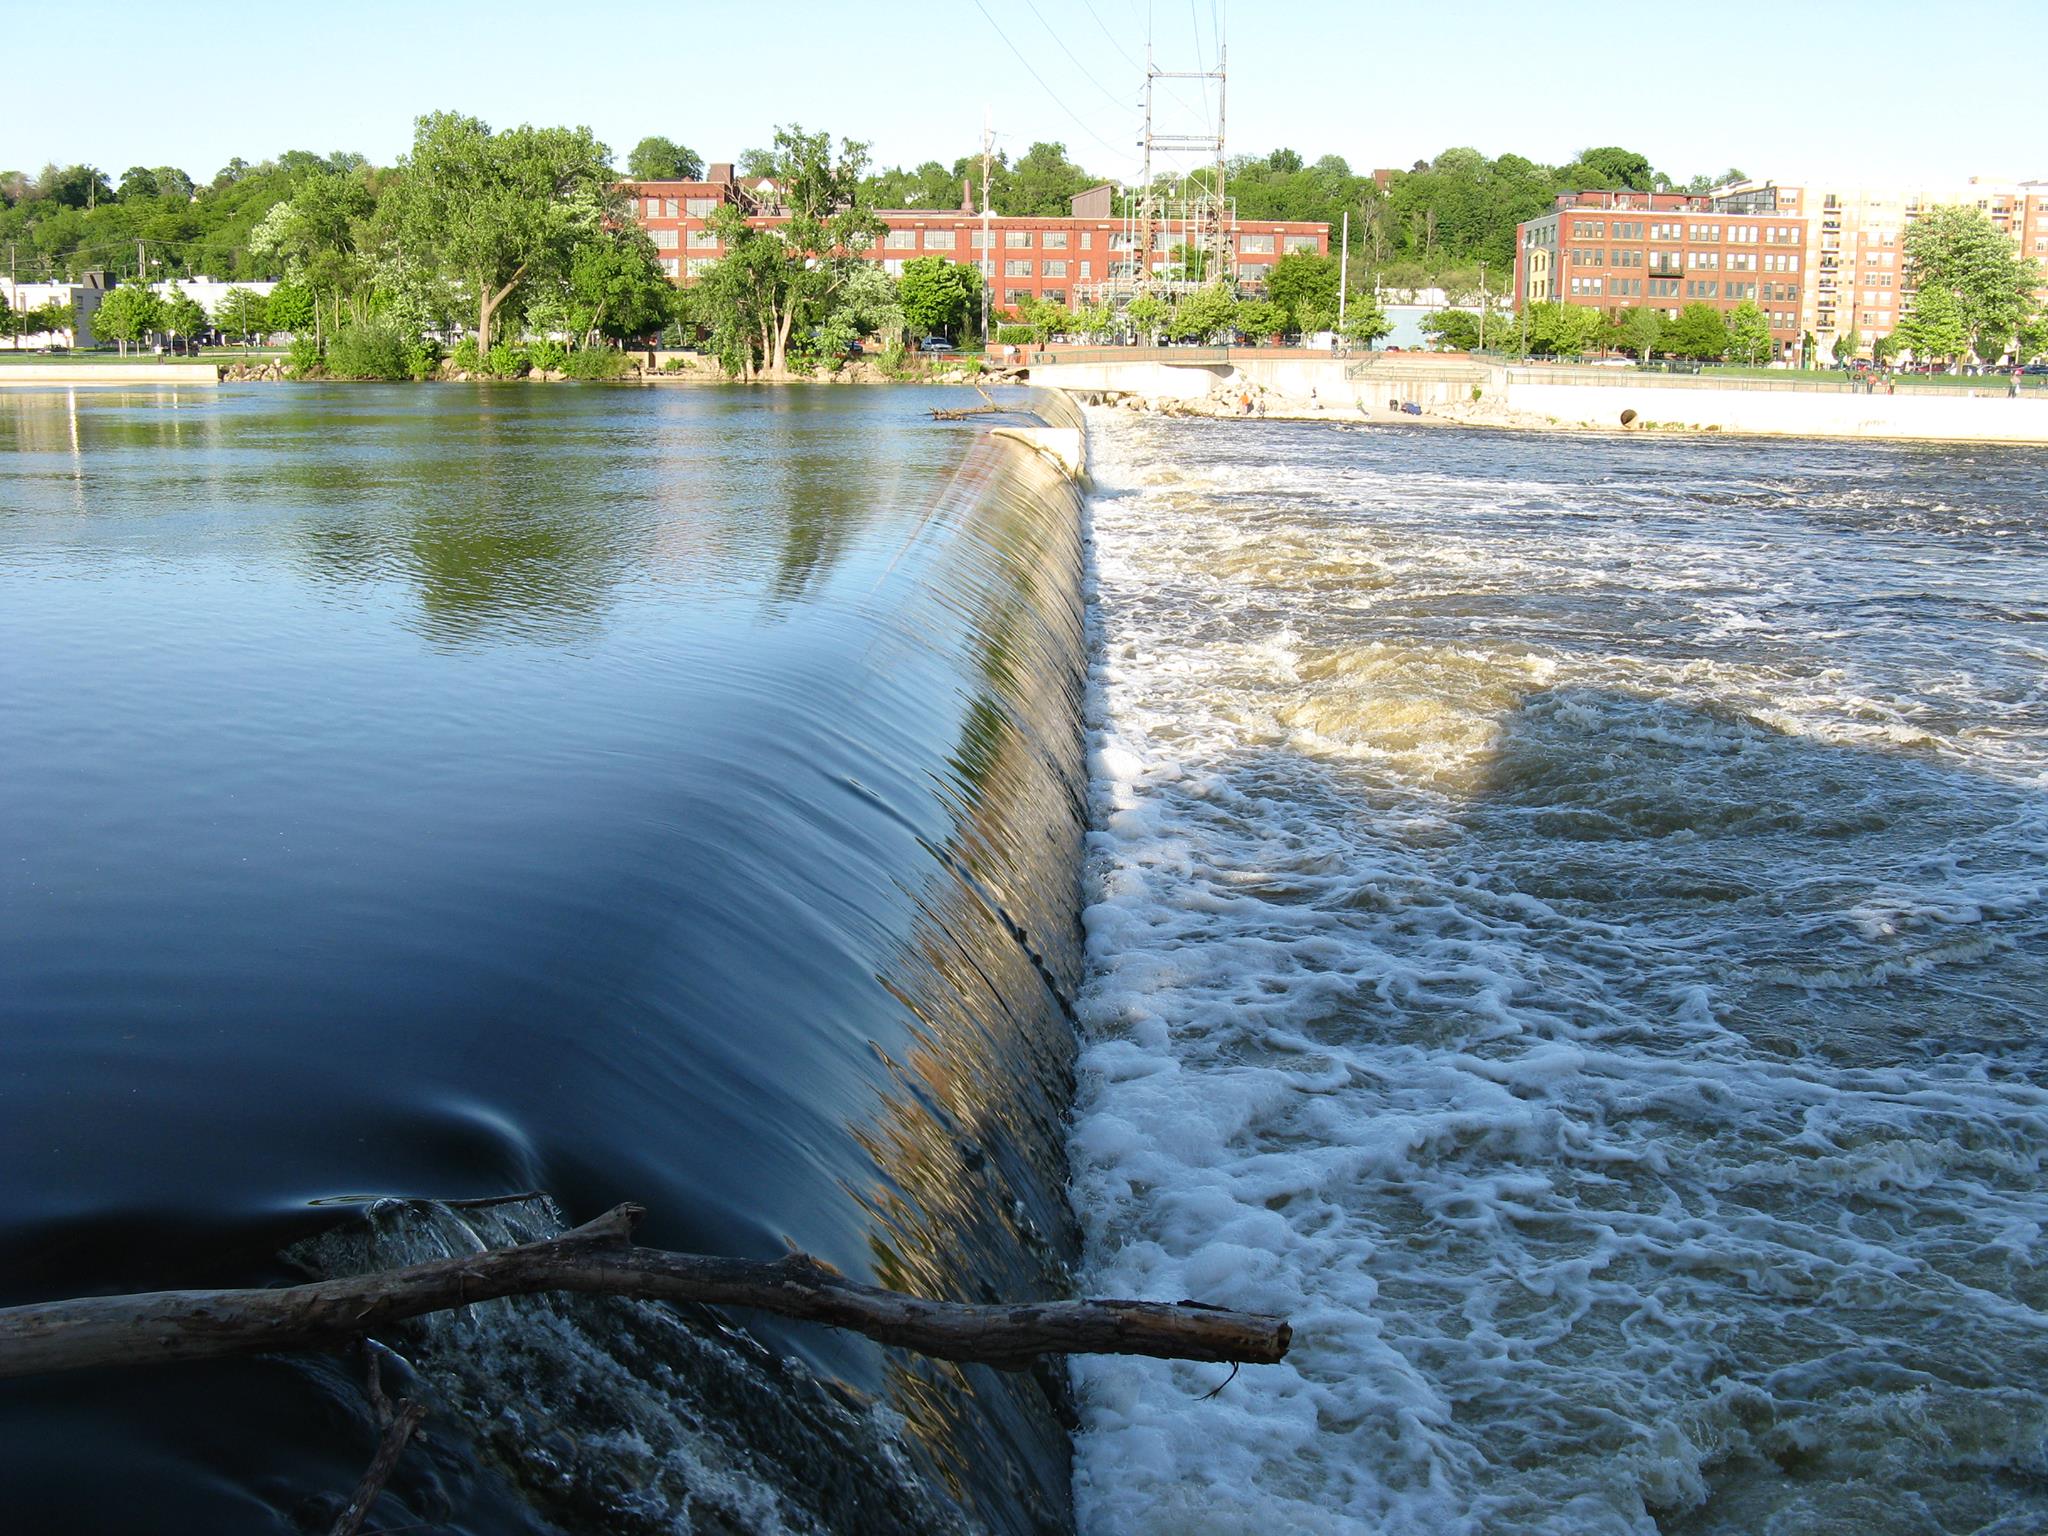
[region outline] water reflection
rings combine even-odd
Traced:
[[[0,634],[16,727],[0,738],[14,803],[0,839],[0,972],[11,1077],[0,1083],[0,1287],[42,1294],[99,1287],[139,1213],[201,1236],[153,1246],[142,1285],[193,1273],[240,1278],[340,1197],[550,1188],[576,1216],[629,1197],[650,1206],[655,1242],[768,1257],[790,1240],[849,1270],[954,1295],[1045,1294],[1063,1275],[1064,992],[1075,982],[1073,851],[1078,836],[1076,534],[1071,493],[1009,486],[909,393],[252,387],[167,413],[144,397],[78,401],[83,518],[58,401],[0,410]],[[769,1346],[899,1408],[921,1465],[996,1530],[1039,1531],[1063,1520],[1065,1450],[1050,1397],[1029,1379],[925,1369],[857,1341],[761,1323]],[[40,1435],[35,1391],[0,1393],[0,1482],[71,1494],[67,1529],[123,1529],[89,1474],[109,1446],[144,1443],[192,1482],[267,1478],[288,1456],[264,1425],[294,1421],[286,1380],[215,1410],[242,1449],[222,1457],[134,1419],[119,1392],[85,1398],[95,1437]],[[496,1363],[550,1415],[553,1373]],[[310,1485],[329,1477],[320,1456],[292,1452]]]

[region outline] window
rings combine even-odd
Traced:
[[[678,259],[673,257],[661,258],[661,266],[666,276],[673,280],[679,276]]]
[[[1239,269],[1239,276],[1244,282],[1264,284],[1270,272],[1270,263],[1241,263]]]
[[[1093,231],[1083,231],[1080,235],[1079,245],[1081,249],[1092,249]]]
[[[1241,237],[1239,246],[1241,254],[1272,254],[1275,250],[1275,236],[1271,234],[1248,234]]]
[[[646,217],[651,219],[659,216],[659,199],[650,196],[645,199],[646,207]]]
[[[1689,280],[1686,284],[1686,297],[1696,299],[1710,299],[1717,296],[1718,282],[1711,280]]]
[[[1676,241],[1682,237],[1682,227],[1676,223],[1658,223],[1651,226],[1650,238],[1655,241]]]
[[[1032,232],[1028,230],[1004,230],[1002,242],[1005,249],[1028,249],[1032,243]]]
[[[1753,282],[1728,281],[1723,288],[1723,297],[1730,299],[1754,298],[1757,285]]]
[[[1064,306],[1067,301],[1067,294],[1065,290],[1060,288],[1047,288],[1042,291],[1041,298],[1046,301]]]
[[[1092,262],[1084,260],[1079,263],[1079,277],[1084,281],[1090,279],[1092,274]]]
[[[1639,221],[1617,221],[1612,224],[1612,238],[1617,241],[1642,239],[1644,225]]]
[[[883,271],[888,275],[894,277],[901,277],[907,260],[900,257],[882,258],[880,265]]]
[[[1688,228],[1688,239],[1695,243],[1710,243],[1719,242],[1721,238],[1721,226],[1717,224],[1691,224]]]
[[[1613,266],[1639,268],[1643,266],[1645,254],[1642,250],[1622,249],[1617,248],[1608,253],[1609,264]]]
[[[678,200],[673,197],[666,197],[663,201],[663,207],[664,217],[675,218],[678,213]]]
[[[978,251],[987,249],[989,243],[987,232],[978,229],[970,232],[970,248]]]
[[[950,251],[956,249],[956,232],[952,230],[940,230],[926,229],[924,237],[924,246],[927,251],[945,250]]]
[[[1283,236],[1285,253],[1317,252],[1319,248],[1318,238],[1312,235],[1289,235]]]
[[[1599,296],[1603,290],[1603,279],[1599,277],[1576,277],[1571,278],[1571,293],[1575,296]]]
[[[1059,278],[1064,279],[1068,273],[1068,264],[1066,260],[1047,260],[1042,263],[1042,275],[1047,278]]]
[[[1682,253],[1675,250],[1659,250],[1650,252],[1650,268],[1652,272],[1675,274],[1682,269]]]
[[[1730,243],[1745,244],[1757,243],[1759,227],[1751,225],[1732,225],[1728,227],[1727,237]]]
[[[1033,275],[1033,262],[1028,259],[1007,259],[1004,264],[1003,276],[1011,278],[1029,277]]]
[[[687,243],[691,249],[703,249],[716,248],[719,243],[719,235],[715,229],[701,228],[688,231]]]
[[[716,258],[689,258],[686,264],[687,274],[693,277],[698,276],[708,271],[715,263]]]
[[[1605,221],[1574,220],[1571,228],[1574,240],[1605,240],[1607,227]]]
[[[1695,270],[1719,270],[1720,254],[1716,252],[1690,251],[1687,255],[1687,266]]]
[[[885,234],[881,247],[886,250],[916,250],[918,245],[918,231],[914,229],[889,229]]]
[[[1586,249],[1575,249],[1570,252],[1570,264],[1574,266],[1598,266],[1604,264],[1604,251],[1596,247]]]
[[[685,200],[685,211],[690,217],[701,218],[709,217],[720,205],[720,199],[708,197],[693,197]]]
[[[657,249],[670,250],[677,248],[679,241],[679,232],[673,228],[658,228],[650,232],[652,242]]]
[[[1005,295],[1005,301],[1006,305],[1013,307],[1030,300],[1034,297],[1030,289],[1008,289]]]
[[[1727,258],[1728,269],[1734,271],[1757,271],[1757,256],[1753,253],[1742,253],[1730,252]]]
[[[1047,231],[1043,233],[1041,241],[1042,248],[1048,250],[1063,250],[1068,248],[1068,232],[1063,231]]]

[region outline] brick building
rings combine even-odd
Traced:
[[[1859,186],[1829,183],[1787,188],[1749,180],[1716,190],[1717,201],[1769,200],[1803,202],[1808,216],[1807,277],[1802,306],[1802,327],[1815,333],[1822,359],[1830,359],[1836,340],[1854,331],[1863,348],[1894,330],[1910,306],[1911,291],[1904,265],[1903,241],[1906,229],[1925,209],[1954,205],[1980,208],[2014,243],[2020,254],[2048,267],[2048,181],[2015,181],[1973,177],[1957,182]]]
[[[991,216],[987,222],[988,251],[983,249],[984,223],[965,185],[959,209],[877,210],[887,232],[865,255],[895,276],[909,260],[934,254],[985,271],[996,307],[1009,310],[1028,297],[1071,306],[1093,301],[1113,280],[1135,276],[1135,237],[1129,220],[1113,214],[1112,188],[1098,187],[1074,199],[1072,214],[1054,217]],[[724,253],[710,219],[723,204],[737,205],[755,227],[772,227],[783,218],[776,187],[769,178],[736,176],[732,164],[712,164],[702,181],[645,181],[626,184],[635,216],[649,232],[670,277],[685,285]],[[1325,223],[1244,220],[1228,227],[1240,281],[1257,287],[1280,255],[1298,251],[1329,254],[1329,226]],[[1153,262],[1156,272],[1171,264],[1169,253],[1179,242],[1169,229]]]
[[[1725,313],[1753,300],[1765,315],[1780,357],[1798,353],[1807,267],[1808,224],[1797,189],[1772,188],[1747,198],[1620,190],[1561,193],[1552,212],[1517,226],[1515,301],[1555,301],[1599,309],[1610,315],[1631,307],[1651,307],[1674,319],[1688,304],[1705,303]]]

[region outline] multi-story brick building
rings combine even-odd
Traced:
[[[2048,181],[2019,182],[1973,177],[1959,182],[1863,187],[1821,184],[1801,188],[1751,181],[1716,189],[1715,200],[1803,200],[1808,215],[1807,280],[1802,303],[1801,326],[1815,335],[1823,358],[1830,357],[1837,339],[1854,331],[1862,348],[1895,329],[1911,303],[1903,252],[1905,230],[1925,209],[1956,204],[1981,208],[2026,257],[2048,265]]]
[[[1074,199],[1074,212],[1058,217],[982,216],[974,207],[965,185],[960,209],[878,210],[886,234],[865,255],[896,275],[910,259],[933,254],[982,269],[997,307],[1010,310],[1029,297],[1072,306],[1098,297],[1110,283],[1135,276],[1137,242],[1130,220],[1114,215],[1111,188],[1101,187]],[[736,176],[732,164],[712,164],[701,181],[642,181],[625,186],[635,215],[648,231],[671,278],[685,285],[724,254],[711,218],[725,204],[737,206],[755,227],[772,227],[785,217],[771,179]],[[1275,259],[1290,252],[1329,253],[1329,227],[1326,223],[1246,220],[1228,226],[1240,282],[1262,285]],[[1172,266],[1173,234],[1169,228],[1153,261],[1155,272]]]
[[[1518,225],[1514,292],[1518,302],[1555,301],[1599,309],[1611,315],[1631,306],[1653,308],[1674,319],[1685,306],[1701,302],[1725,313],[1750,300],[1764,312],[1780,356],[1794,354],[1799,344],[1808,232],[1796,189],[1783,189],[1788,196],[1742,200],[1670,192],[1586,191],[1560,194],[1553,212]]]

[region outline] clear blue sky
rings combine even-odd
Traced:
[[[733,158],[787,120],[870,140],[879,163],[950,160],[977,145],[985,106],[1012,156],[1039,137],[1061,140],[1081,163],[1108,176],[1132,172],[1148,14],[1162,68],[1192,68],[1213,55],[1219,10],[1231,58],[1228,124],[1232,152],[1340,153],[1357,169],[1406,165],[1456,143],[1561,162],[1587,144],[1625,143],[1677,178],[1722,170],[1871,179],[1977,173],[2048,178],[2048,113],[2037,67],[2048,52],[2045,0],[1867,0],[1847,9],[1806,0],[1568,9],[1472,0],[1449,7],[1333,0],[1156,4],[1141,0],[947,0],[939,6],[813,3],[559,4],[365,0],[346,6],[215,3],[194,11],[110,0],[78,14],[78,42],[97,58],[94,36],[126,37],[120,71],[79,70],[58,48],[41,67],[13,67],[0,94],[0,170],[84,160],[117,178],[128,164],[176,164],[203,181],[235,154],[255,161],[289,148],[357,150],[384,164],[403,152],[418,112],[453,107],[500,125],[521,121],[588,124],[619,154],[650,132],[677,138],[710,160]],[[1201,131],[1206,98],[1184,83],[1180,103],[1161,93],[1165,131]]]

